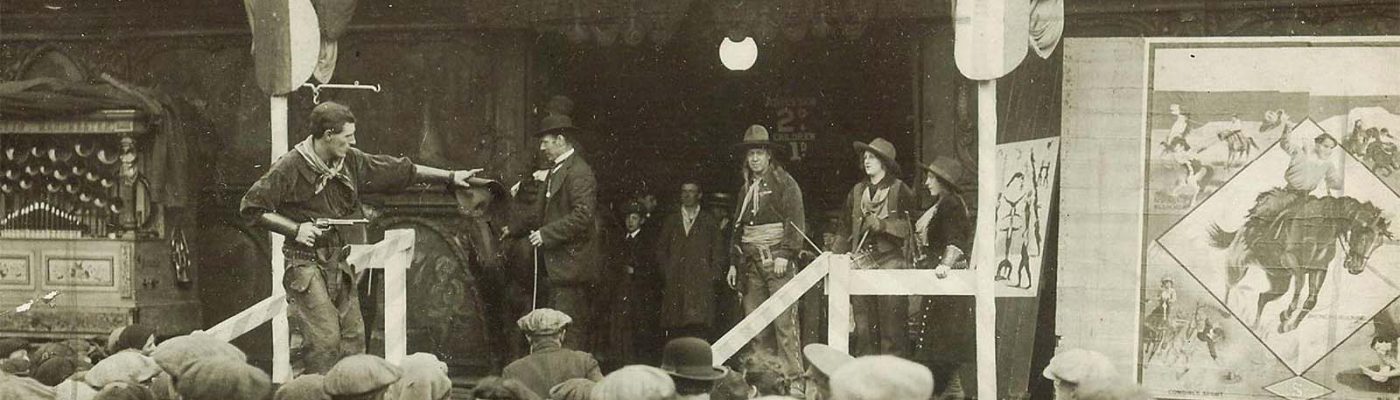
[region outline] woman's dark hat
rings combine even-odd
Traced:
[[[963,172],[963,167],[961,163],[955,159],[947,156],[939,156],[922,169],[944,180],[947,184],[952,185],[954,190],[958,189],[958,184],[962,178]]]

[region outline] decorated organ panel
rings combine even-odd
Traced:
[[[0,318],[0,334],[57,337],[76,337],[104,334],[117,327],[133,323],[147,324],[164,333],[188,332],[201,320],[182,233],[167,228],[161,206],[152,201],[148,162],[154,130],[141,110],[120,109],[99,111],[80,116],[37,120],[0,120],[0,304],[24,304],[38,298],[49,307],[33,306],[23,313]]]

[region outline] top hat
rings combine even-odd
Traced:
[[[928,165],[924,167],[924,170],[937,176],[953,187],[956,191],[958,183],[962,178],[963,170],[962,164],[953,158],[945,156],[938,156]]]
[[[710,344],[702,339],[691,337],[685,337],[669,341],[664,348],[662,358],[661,369],[674,377],[702,381],[714,381],[723,378],[728,372],[727,368],[714,366],[712,350]]]
[[[858,155],[863,152],[870,152],[878,157],[884,162],[886,170],[896,175],[898,174],[899,167],[897,163],[897,153],[892,143],[889,142],[882,138],[877,138],[868,143],[856,142],[852,143]]]
[[[751,125],[744,133],[742,141],[734,145],[738,150],[745,151],[752,148],[767,148],[771,153],[782,149],[781,145],[770,140],[769,132],[762,125]]]
[[[557,135],[564,134],[572,134],[582,131],[572,123],[572,118],[566,115],[551,114],[543,118],[540,124],[540,128],[535,134],[537,137],[549,134]]]

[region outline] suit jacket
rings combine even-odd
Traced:
[[[681,210],[663,218],[661,232],[656,241],[656,258],[663,282],[661,314],[663,327],[682,327],[688,325],[708,326],[713,322],[716,297],[715,284],[728,265],[725,258],[724,237],[721,231],[720,218],[702,207],[687,235]]]
[[[503,369],[502,378],[519,380],[543,398],[548,397],[550,388],[569,379],[582,378],[598,381],[602,378],[598,361],[589,353],[563,348],[556,344],[545,343],[533,346],[531,354],[512,362]]]
[[[539,251],[550,281],[558,283],[576,283],[592,281],[598,277],[598,261],[599,251],[597,243],[599,229],[596,219],[596,191],[597,185],[593,170],[577,152],[567,158],[546,178],[547,186],[536,196],[541,208],[537,216],[525,222],[526,226],[511,230],[517,234],[527,234],[530,230],[539,229],[543,241]]]

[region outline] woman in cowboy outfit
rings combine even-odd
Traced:
[[[837,252],[851,252],[857,269],[910,269],[912,260],[908,241],[912,233],[912,215],[915,208],[916,193],[900,180],[895,148],[891,143],[881,138],[876,138],[868,144],[859,142],[853,143],[866,177],[855,184],[847,199],[845,211],[840,215],[843,239],[838,241]],[[900,296],[860,296],[852,299],[857,354],[885,354],[906,355],[909,349],[906,322],[907,298]]]
[[[935,374],[935,399],[960,399],[964,397],[959,372],[960,366],[972,360],[975,348],[975,319],[973,298],[966,296],[915,296],[909,303],[909,323],[912,351],[911,358],[927,366]],[[914,235],[916,242],[916,268],[936,270],[938,278],[945,277],[950,269],[968,269],[967,254],[971,251],[972,239],[969,213],[956,183],[960,181],[963,169],[958,161],[948,157],[938,157],[925,168],[924,190],[933,198],[934,205],[920,214],[914,224]]]

